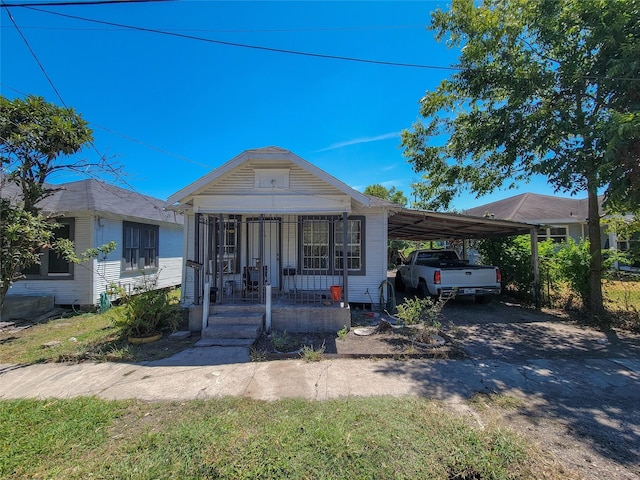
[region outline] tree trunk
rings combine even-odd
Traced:
[[[604,313],[603,297],[602,292],[602,252],[602,244],[600,226],[600,214],[598,206],[598,201],[597,188],[589,182],[588,189],[588,229],[591,259],[589,285],[589,296],[588,305],[591,315],[598,316]]]

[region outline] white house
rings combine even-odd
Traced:
[[[203,332],[221,312],[231,308],[247,309],[252,304],[272,315],[273,327],[292,331],[336,331],[350,323],[349,303],[377,304],[387,299],[387,244],[389,238],[447,238],[467,232],[469,236],[496,228],[513,229],[515,224],[461,216],[409,210],[387,201],[362,194],[288,150],[276,146],[245,151],[168,198],[168,208],[185,214],[184,258],[186,266],[182,283],[182,303],[191,308],[194,317],[201,317]],[[517,225],[521,231],[528,232],[529,226]],[[210,318],[207,313],[209,306],[214,310]]]
[[[27,278],[15,282],[9,290],[8,297],[20,295],[54,297],[55,305],[95,305],[111,283],[117,284],[129,290],[151,275],[158,274],[158,288],[181,285],[182,277],[182,214],[163,210],[165,201],[146,196],[93,179],[48,186],[58,189],[54,194],[41,201],[38,205],[45,214],[55,218],[60,227],[55,235],[73,240],[76,252],[80,253],[112,241],[116,242],[117,248],[106,256],[78,264],[69,263],[52,251],[43,251],[40,265],[35,265],[23,272]],[[18,190],[15,185],[6,182],[2,187],[2,197],[18,197]]]

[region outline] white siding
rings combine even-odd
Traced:
[[[378,303],[379,299],[379,288],[382,282],[386,280],[387,276],[387,213],[381,209],[369,209],[352,212],[355,215],[361,214],[366,216],[366,276],[349,276],[348,293],[349,301],[359,303]]]
[[[93,267],[96,273],[93,294],[93,303],[97,302],[101,293],[105,291],[108,285],[113,282],[129,289],[138,284],[144,279],[144,275],[127,273],[122,271],[123,246],[123,220],[119,218],[103,218],[96,225],[96,246],[113,241],[117,243],[116,249],[108,255],[105,260],[93,260]],[[159,228],[159,263],[158,288],[181,285],[182,280],[182,226],[175,224],[161,224]],[[153,225],[158,222],[148,222]]]
[[[238,195],[256,192],[254,168],[263,169],[267,168],[282,169],[289,169],[289,192],[319,195],[343,195],[343,193],[331,185],[302,168],[287,161],[282,161],[267,165],[263,162],[256,164],[248,162],[240,166],[236,169],[230,172],[213,184],[198,193],[204,195],[209,195],[213,194],[220,195]]]
[[[39,280],[21,280],[14,283],[9,290],[9,295],[40,295],[53,296],[55,304],[62,305],[80,305],[93,304],[91,293],[91,268],[89,263],[73,265],[73,279]],[[74,232],[75,252],[80,253],[92,246],[93,232],[93,216],[77,216],[75,220]]]

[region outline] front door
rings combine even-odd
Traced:
[[[260,256],[260,219],[248,219],[247,228],[247,265],[251,267],[256,266],[259,259],[262,257],[262,265],[267,267],[267,282],[274,288],[279,288],[281,267],[280,263],[281,255],[281,244],[280,240],[281,224],[281,219],[277,218],[265,218],[263,222],[263,252]]]

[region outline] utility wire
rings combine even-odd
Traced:
[[[48,82],[51,86],[60,101],[64,106],[68,108],[63,99],[52,80],[47,73],[44,67],[40,61],[26,38],[23,34],[21,30],[18,26],[11,12],[8,8],[5,8],[10,19],[16,30],[22,39],[44,75]]]
[[[93,140],[89,140],[89,144],[96,153],[102,164],[104,171],[109,173],[129,188],[130,191],[140,196],[151,205],[155,209],[162,212],[162,209],[156,205],[146,196],[137,191],[130,183],[126,181],[122,175],[106,161],[105,156],[102,155],[96,146]],[[19,33],[37,63],[64,107],[69,108],[65,102],[52,80],[47,73],[44,67],[31,47],[28,41],[21,31],[10,12],[9,9],[6,9],[9,16],[16,29]]]
[[[145,147],[156,151],[165,155],[170,156],[207,169],[214,168],[210,165],[199,162],[188,157],[174,153],[164,149],[140,140],[125,134],[88,120],[88,122],[92,127],[100,129],[114,135],[119,136],[131,142],[136,143]],[[24,96],[28,96],[28,93],[21,91],[1,82],[0,85]]]
[[[72,6],[95,5],[122,4],[145,3],[160,3],[173,2],[177,0],[92,0],[88,1],[75,1],[53,2],[52,1],[36,2],[10,3],[2,2],[2,6],[9,7],[21,7],[44,6]]]
[[[440,66],[395,62],[341,56],[275,48],[263,46],[224,41],[167,31],[112,22],[98,20],[31,7],[24,7],[30,10],[83,21],[140,31],[187,39],[228,46],[295,55],[356,62],[381,65],[440,70],[450,70],[459,71],[460,67]]]

